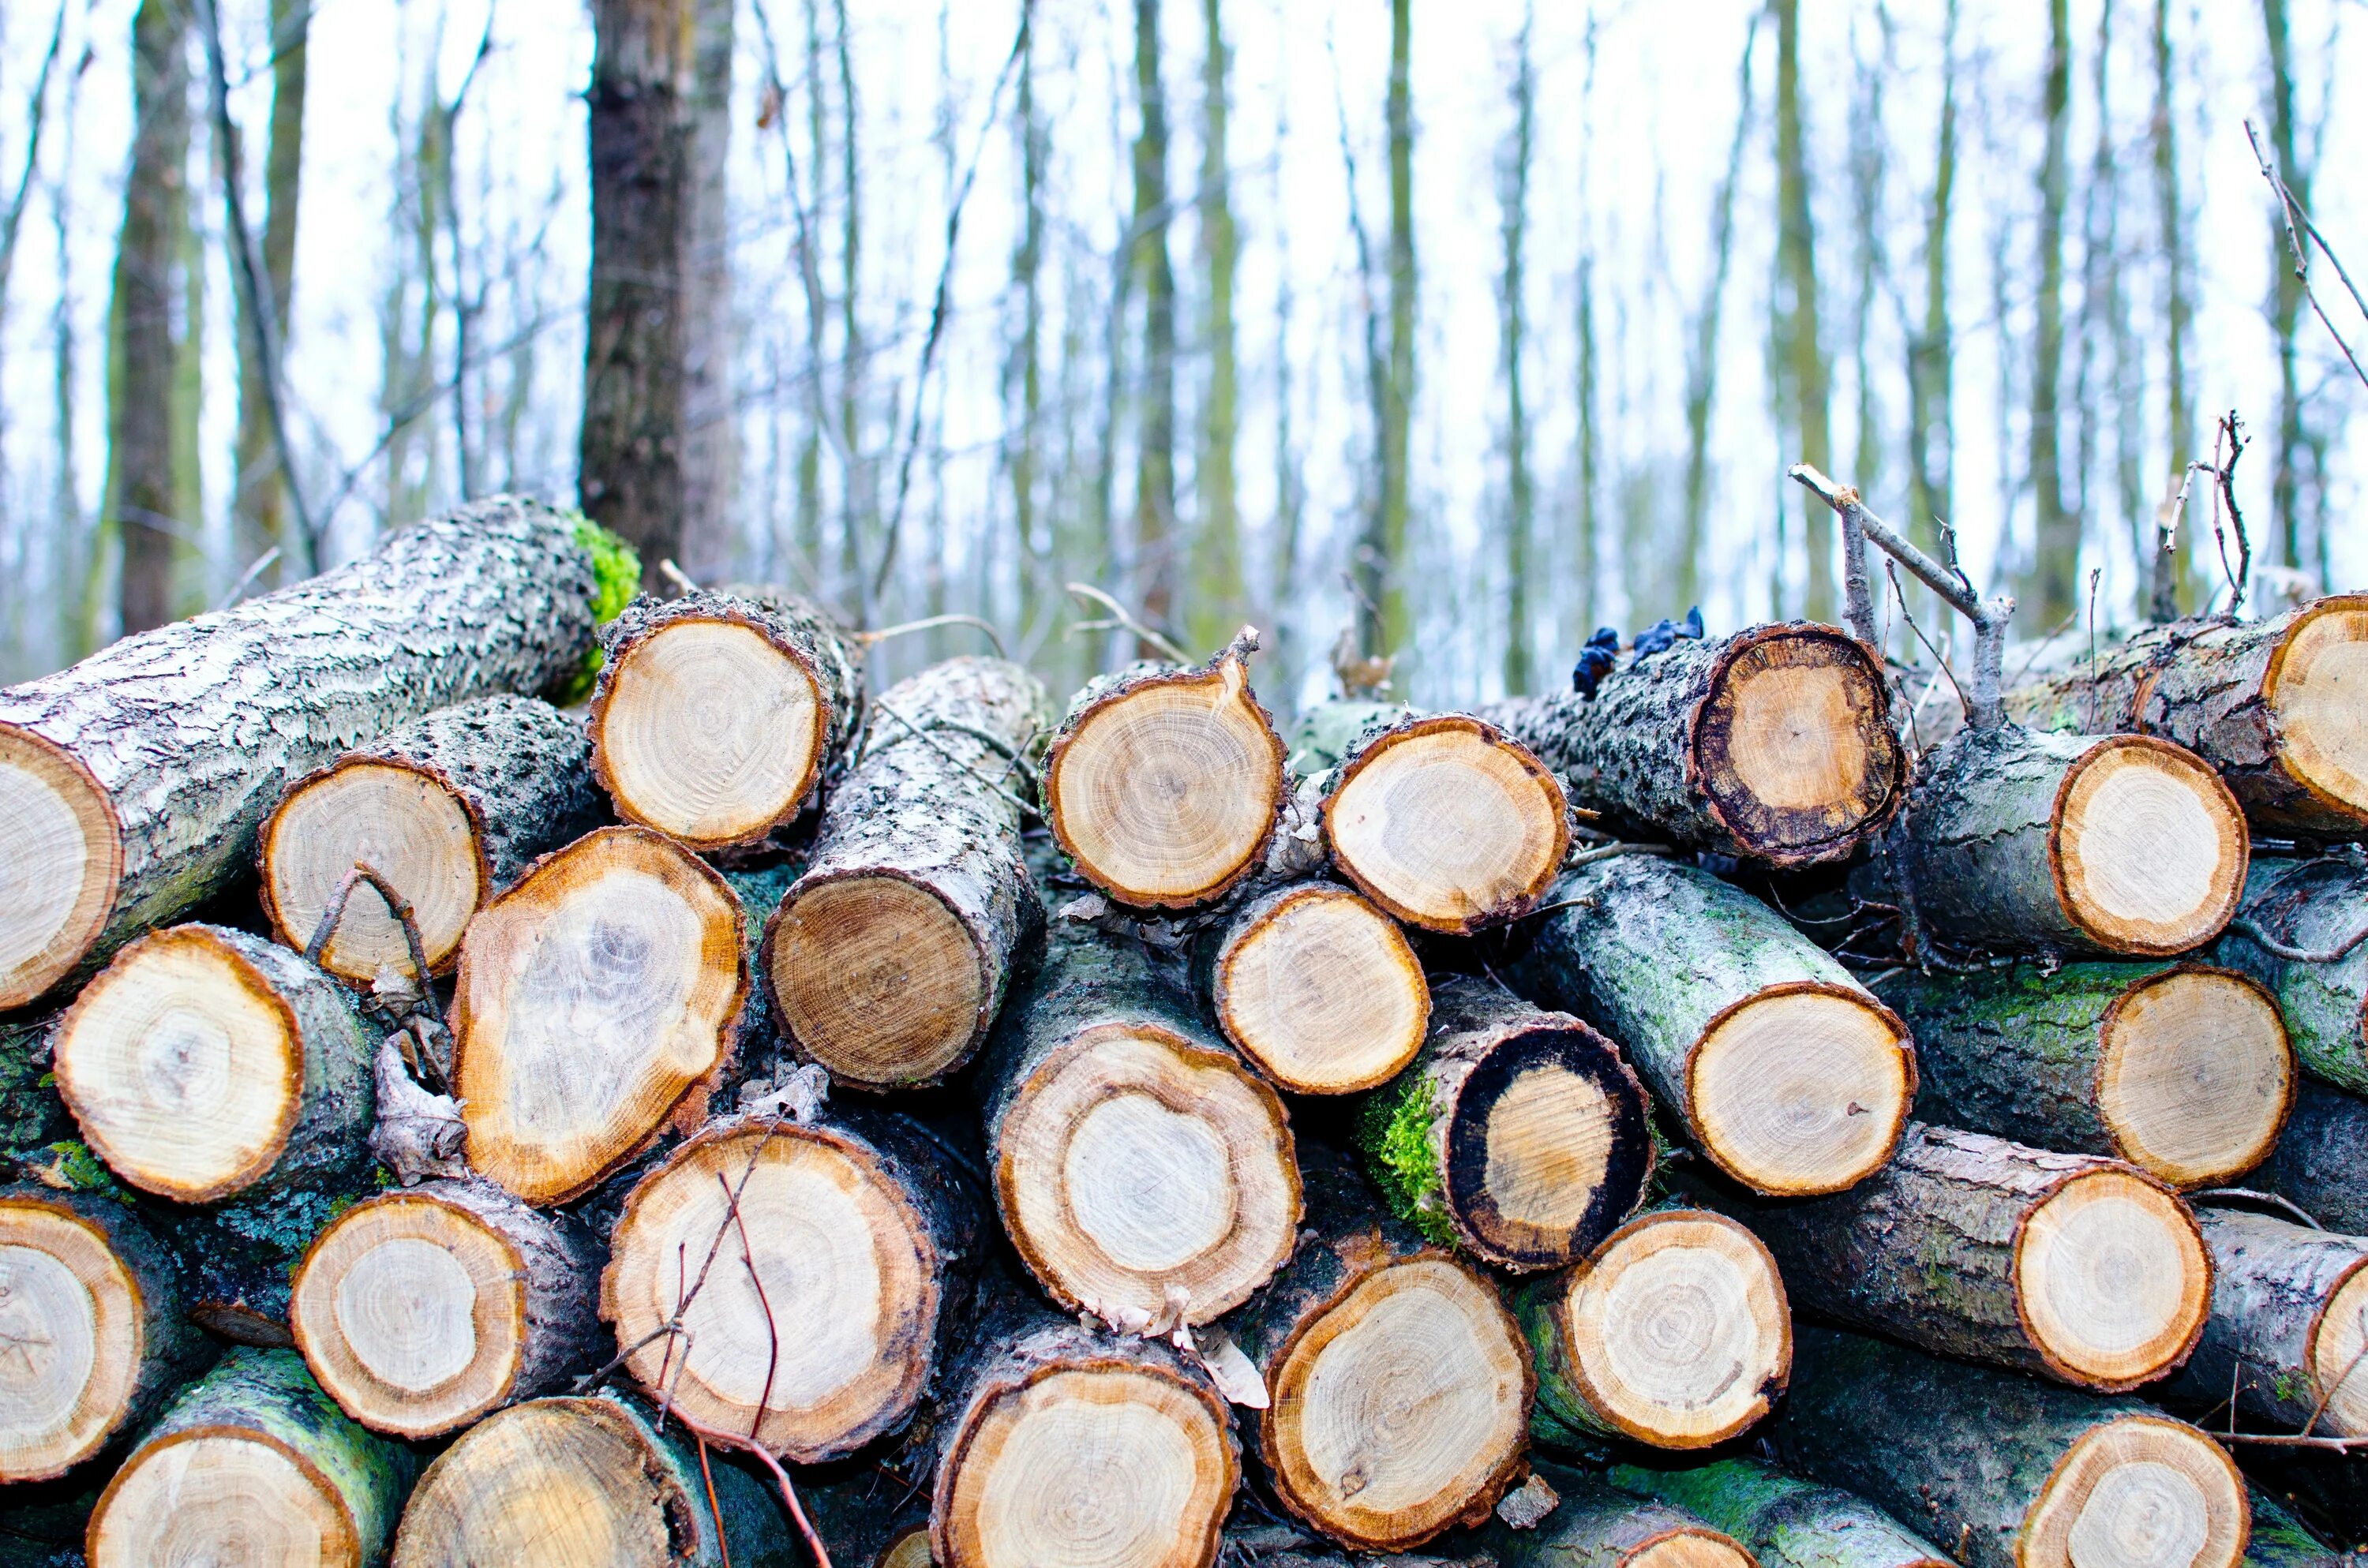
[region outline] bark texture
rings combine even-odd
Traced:
[[[1727,1459],[1689,1470],[1665,1471],[1622,1464],[1609,1472],[1611,1482],[1623,1490],[1658,1498],[1729,1534],[1755,1554],[1760,1568],[1950,1568],[1949,1557],[1861,1495],[1799,1478],[1758,1459]]]
[[[2247,1568],[2340,1568],[2356,1562],[2356,1553],[2340,1552],[2320,1541],[2287,1509],[2257,1485],[2249,1489],[2252,1528],[2244,1560]]]
[[[2223,1409],[2233,1392],[2239,1411],[2272,1432],[2310,1432],[2337,1437],[2368,1436],[2368,1377],[2356,1363],[2368,1338],[2368,1278],[2351,1285],[2368,1261],[2368,1239],[2317,1231],[2271,1215],[2232,1209],[2204,1208],[2197,1217],[2215,1263],[2212,1313],[2192,1358],[2162,1396],[2181,1408]]]
[[[2368,1103],[2305,1077],[2298,1086],[2294,1110],[2271,1158],[2251,1178],[2253,1184],[2291,1200],[2329,1230],[2343,1234],[2368,1236]]]
[[[1752,1568],[1752,1559],[1738,1542],[1687,1510],[1623,1490],[1585,1472],[1543,1463],[1536,1470],[1561,1499],[1553,1511],[1532,1528],[1517,1531],[1493,1521],[1480,1539],[1506,1568],[1627,1568],[1656,1543],[1675,1540],[1687,1540],[1691,1553],[1672,1559],[1693,1568]]]
[[[2276,995],[2299,1061],[2305,1072],[2354,1094],[2368,1093],[2368,942],[2362,942],[2340,960],[2317,963],[2278,957],[2244,930],[2231,928],[2213,949],[2216,960],[2259,980]],[[2368,926],[2368,870],[2342,859],[2262,859],[2248,871],[2240,918],[2283,945],[2320,952],[2336,950]]]
[[[71,1135],[72,1122],[52,1082],[51,1061],[56,1019],[54,1015],[25,1014],[0,1020],[0,1153],[31,1151]]]

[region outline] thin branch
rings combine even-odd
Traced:
[[[677,1410],[672,1413],[674,1419],[697,1439],[752,1455],[771,1472],[809,1553],[814,1559],[814,1568],[834,1568],[831,1558],[803,1507],[791,1477],[767,1448],[736,1434],[709,1427]]]
[[[867,649],[883,641],[939,626],[955,625],[972,626],[985,632],[994,646],[997,655],[1008,659],[1009,655],[998,630],[989,621],[980,617],[958,613],[947,613],[899,623],[875,631],[855,632],[851,639]]]
[[[2260,171],[2280,202],[2282,223],[2294,261],[2294,273],[2313,310],[2363,386],[2368,386],[2368,374],[2325,311],[2310,284],[2306,252],[2297,231],[2294,197],[2264,150],[2256,128],[2249,118],[2243,123]],[[2355,304],[2359,302],[2358,291],[2352,290]],[[2344,278],[2349,290],[2350,278]]]
[[[2230,921],[2227,929],[2242,935],[2274,956],[2285,960],[2317,965],[2341,961],[2368,939],[2368,923],[2334,947],[2325,949],[2310,949],[2289,945],[2272,937],[2251,916],[2240,915]]]
[[[1125,630],[1143,644],[1150,646],[1178,664],[1192,664],[1190,655],[1178,642],[1144,624],[1121,603],[1103,590],[1083,583],[1071,582],[1064,585],[1068,594],[1103,607],[1110,614],[1110,619],[1084,622],[1071,628],[1071,633],[1109,630]]]
[[[227,608],[240,602],[259,576],[279,559],[283,552],[281,547],[274,544],[247,567],[241,576],[213,607],[216,610]]]
[[[2239,613],[2248,587],[2251,547],[2233,486],[2234,470],[2247,446],[2241,432],[2241,421],[2233,408],[2218,423],[2214,437],[2214,464],[2192,464],[2215,479],[2214,526],[2215,546],[2233,597],[2226,615],[2233,619]],[[2237,537],[2240,555],[2236,569],[2229,566],[2221,518],[2224,508]]]
[[[2215,1202],[2254,1203],[2280,1210],[2308,1229],[2321,1230],[2325,1228],[2317,1219],[2289,1199],[2274,1193],[2238,1187],[2203,1190],[2187,1195],[2190,1205],[2206,1205]]]
[[[307,960],[319,965],[327,943],[343,919],[355,889],[365,881],[377,892],[403,930],[416,984],[422,998],[431,994],[428,966],[412,905],[381,874],[366,862],[358,860],[336,888],[302,954]]]
[[[1887,562],[1885,569],[1904,620],[1917,640],[1935,660],[1940,671],[1956,692],[1963,710],[1970,715],[1972,705],[1964,688],[1946,658],[1926,635],[1908,611],[1895,564]],[[1928,683],[1925,692],[1930,693],[1931,686]]]
[[[717,1184],[726,1191],[727,1208],[742,1244],[744,1265],[766,1321],[768,1335],[768,1368],[749,1435],[751,1440],[760,1439],[762,1423],[767,1413],[777,1373],[780,1346],[779,1326],[753,1257],[753,1245],[746,1230],[745,1216],[736,1203],[730,1202],[731,1195],[721,1172],[715,1172]]]

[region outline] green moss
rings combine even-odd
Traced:
[[[614,619],[639,592],[642,572],[638,552],[620,537],[579,513],[573,515],[573,538],[591,559],[595,581],[592,608],[596,627]],[[589,693],[605,655],[596,641],[586,652],[580,668],[563,680],[551,695],[562,706],[579,701]]]
[[[1360,1141],[1366,1153],[1377,1184],[1393,1211],[1438,1245],[1453,1247],[1458,1242],[1441,1199],[1442,1178],[1429,1135],[1434,1106],[1430,1079],[1419,1073],[1409,1073],[1370,1096],[1360,1108]]]
[[[315,1191],[281,1195],[263,1203],[231,1205],[217,1211],[220,1223],[231,1233],[275,1252],[292,1257],[301,1254],[336,1210],[330,1199]]]
[[[71,1191],[97,1194],[128,1205],[132,1201],[132,1195],[81,1141],[65,1141],[49,1144],[40,1152],[48,1157],[30,1160],[35,1178]]]

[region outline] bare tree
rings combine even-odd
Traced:
[[[1500,280],[1500,371],[1505,381],[1505,513],[1506,632],[1501,675],[1508,696],[1526,693],[1531,687],[1531,551],[1534,507],[1523,377],[1527,333],[1525,245],[1529,219],[1529,185],[1534,142],[1535,77],[1531,50],[1533,12],[1527,8],[1516,41],[1511,96],[1515,119],[1498,163],[1502,267]]]
[[[1197,205],[1203,312],[1198,339],[1208,362],[1200,411],[1200,438],[1196,464],[1192,599],[1187,621],[1193,647],[1221,645],[1239,620],[1238,609],[1245,587],[1235,460],[1238,422],[1238,379],[1235,300],[1239,244],[1228,166],[1230,56],[1224,28],[1222,0],[1203,0],[1204,45],[1201,86],[1201,156]]]
[[[2039,177],[2036,311],[2030,415],[2029,465],[2035,508],[2035,549],[2022,595],[2036,625],[2054,626],[2075,612],[2082,519],[2065,504],[2061,467],[2060,386],[2064,339],[2063,290],[2063,233],[2067,197],[2070,42],[2067,0],[2050,0],[2048,48],[2043,90],[2044,149]]]
[[[2271,212],[2270,240],[2273,278],[2272,325],[2277,346],[2280,394],[2277,421],[2271,449],[2271,507],[2280,564],[2299,569],[2307,565],[2301,506],[2301,473],[2309,458],[2299,378],[2296,335],[2305,290],[2288,246],[2284,213],[2281,208]],[[2311,173],[2299,156],[2287,0],[2261,0],[2269,70],[2270,136],[2280,175],[2299,205],[2308,208]],[[2324,574],[2324,542],[2320,541],[2319,574]]]
[[[1134,590],[1143,609],[1155,624],[1167,622],[1174,608],[1178,574],[1175,557],[1175,281],[1168,246],[1167,126],[1161,54],[1159,0],[1134,0],[1134,59],[1138,127],[1133,148],[1133,214],[1131,267],[1144,299],[1144,360],[1137,392]]]
[[[1831,463],[1830,369],[1820,335],[1816,253],[1801,85],[1799,0],[1772,0],[1778,27],[1776,107],[1779,224],[1774,330],[1780,400],[1794,448],[1813,466]],[[1831,514],[1820,507],[1804,506],[1807,568],[1804,612],[1811,620],[1830,621],[1836,613],[1832,563],[1833,538]]]
[[[1748,26],[1737,77],[1738,107],[1725,171],[1713,197],[1711,243],[1712,272],[1694,316],[1687,362],[1685,404],[1688,441],[1684,487],[1684,528],[1675,575],[1676,598],[1691,606],[1700,597],[1702,556],[1708,530],[1712,460],[1709,449],[1710,421],[1715,407],[1721,319],[1734,246],[1735,196],[1742,172],[1742,159],[1755,118],[1751,63],[1758,39],[1758,16]]]
[[[241,568],[279,552],[255,575],[255,586],[265,589],[319,569],[312,538],[290,539],[287,527],[290,494],[279,467],[275,426],[285,422],[271,408],[284,364],[267,364],[261,324],[250,320],[239,335],[239,407],[233,500],[234,558]],[[293,301],[295,247],[301,199],[311,0],[270,0],[272,100],[264,166],[265,209],[259,259],[267,286],[276,354],[283,362]]]
[[[1907,433],[1910,501],[1907,538],[1929,551],[1937,545],[1940,522],[1953,516],[1952,480],[1953,424],[1952,412],[1954,349],[1950,310],[1949,242],[1958,156],[1957,102],[1957,0],[1947,0],[1942,40],[1941,89],[1932,182],[1923,222],[1923,292],[1921,323],[1909,336],[1907,375],[1910,406]]]

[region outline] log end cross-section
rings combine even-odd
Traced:
[[[2096,1091],[2098,1115],[2112,1134],[2117,1154],[2182,1190],[2226,1181],[2260,1164],[2277,1142],[2294,1096],[2295,1065],[2288,1036],[2273,998],[2258,983],[2227,971],[2183,965],[2132,985],[2109,1006],[2101,1029]]]
[[[1784,624],[1731,639],[1692,714],[1691,744],[1687,751],[1689,782],[1707,794],[1720,821],[1738,846],[1782,865],[1847,854],[1894,809],[1903,780],[1903,755],[1887,720],[1889,699],[1880,670],[1862,646],[1837,630]]]
[[[2194,1427],[2159,1417],[2134,1415],[2091,1427],[2067,1449],[2025,1516],[2019,1546],[2019,1561],[2037,1568],[2158,1568],[2167,1563],[2192,1564],[2194,1568],[2232,1568],[2241,1556],[2248,1516],[2245,1484],[2227,1453]]]
[[[52,1478],[97,1451],[129,1419],[150,1375],[148,1361],[167,1348],[150,1344],[154,1285],[118,1251],[99,1221],[78,1211],[79,1205],[21,1190],[0,1197],[0,1483]]]
[[[114,903],[124,860],[123,837],[114,807],[88,769],[64,749],[29,732],[0,723],[0,843],[7,846],[0,858],[0,1007],[20,1005],[41,994],[68,973],[101,934]]]
[[[1348,888],[1322,882],[1292,884],[1255,901],[1234,920],[1221,940],[1211,972],[1210,997],[1213,1013],[1229,1040],[1283,1088],[1298,1093],[1337,1095],[1378,1087],[1405,1069],[1423,1042],[1429,1013],[1429,987],[1420,964],[1398,925]]]
[[[2134,1170],[2103,1167],[2074,1175],[2030,1210],[2015,1234],[2013,1264],[2017,1305],[2033,1346],[2058,1374],[2096,1388],[2123,1389],[2147,1381],[2183,1360],[2203,1328],[2211,1302],[2212,1261],[2192,1214],[2177,1198]]]
[[[801,885],[772,922],[760,963],[789,1030],[809,1054],[842,1080],[869,1086],[934,1081],[967,1054],[983,1034],[997,977],[971,926],[935,891],[889,873]]]
[[[2324,802],[2337,818],[2349,817],[2368,830],[2368,595],[2344,595],[2323,599],[2301,611],[2284,638],[2271,653],[2262,689],[2286,770],[2313,798]]]
[[[1841,1190],[1862,1179],[1888,1160],[1906,1125],[1916,1088],[1913,1055],[1900,1020],[1861,991],[1819,981],[1798,981],[1767,987],[1728,1008],[1703,1031],[1686,1062],[1685,1079],[1693,1131],[1715,1163],[1753,1189],[1774,1196],[1806,1196]]]
[[[2066,769],[2056,799],[2049,844],[2050,869],[2065,912],[2089,937],[2111,950],[2160,956],[2189,950],[2216,935],[2235,913],[2244,887],[2248,841],[2245,819],[2232,793],[2206,764],[2182,747],[2145,736],[2117,736],[2093,745]]]

